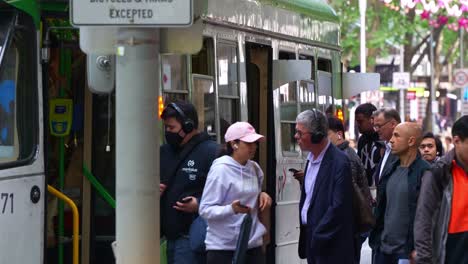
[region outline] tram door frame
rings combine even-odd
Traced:
[[[11,127],[13,136],[13,154],[0,160],[0,238],[0,247],[3,251],[0,255],[0,263],[43,263],[45,256],[45,202],[47,198],[47,190],[45,184],[44,137],[44,123],[42,93],[41,66],[39,62],[39,35],[30,16],[20,11],[13,11],[10,42],[4,48],[5,54],[13,50],[15,54],[10,57],[15,59],[14,73],[14,78],[4,80],[12,80],[14,89],[13,114],[13,127]],[[27,255],[23,252],[27,250]]]
[[[273,49],[271,45],[261,44],[246,41],[245,45],[246,70],[247,88],[248,120],[255,128],[258,132],[266,137],[266,141],[259,144],[258,150],[255,158],[261,167],[265,175],[263,189],[273,198],[275,197],[276,167],[275,132],[273,98]],[[271,213],[269,218],[270,242],[268,246],[266,255],[267,259],[266,263],[275,263],[275,213],[275,205],[273,204],[271,209]]]

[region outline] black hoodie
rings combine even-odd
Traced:
[[[207,175],[213,161],[216,157],[218,149],[218,144],[214,141],[209,139],[208,133],[201,133],[194,136],[185,144],[179,150],[167,144],[160,147],[160,163],[161,183],[165,183],[167,187],[161,199],[160,207],[161,221],[161,235],[165,235],[167,239],[172,240],[179,238],[180,236],[188,234],[189,229],[192,222],[198,214],[192,214],[179,211],[173,208],[176,202],[181,199],[188,196],[195,196],[199,201],[203,190]]]

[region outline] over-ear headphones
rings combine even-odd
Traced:
[[[175,103],[169,103],[167,107],[171,107],[172,108],[178,113],[182,120],[182,130],[187,134],[193,131],[195,127],[194,124],[194,123],[191,119],[187,117],[181,108]]]
[[[325,135],[322,131],[322,126],[319,120],[315,109],[312,109],[314,121],[312,121],[317,123],[317,125],[316,130],[311,132],[310,133],[311,139],[311,143],[316,144],[320,143],[325,136]]]

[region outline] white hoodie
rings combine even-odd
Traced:
[[[263,181],[263,173],[258,164],[254,161],[249,160],[244,167],[230,156],[226,155],[215,160],[210,169],[204,189],[199,210],[199,214],[206,220],[208,225],[205,243],[207,250],[235,250],[243,217],[243,214],[235,214],[231,205],[233,201],[240,200],[240,203],[251,208],[252,223],[252,227],[249,239],[248,248],[253,248],[261,246],[264,242],[262,237],[266,232],[265,228],[258,218],[258,198],[261,191],[261,185]]]

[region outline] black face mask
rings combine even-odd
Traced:
[[[181,142],[183,141],[184,137],[180,136],[179,133],[180,131],[176,133],[167,131],[165,131],[165,134],[166,142],[172,146],[177,148],[180,147]]]

